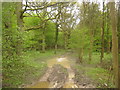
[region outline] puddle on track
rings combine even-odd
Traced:
[[[70,60],[69,62],[67,58],[53,58],[55,59],[51,59],[47,61],[47,64],[50,69],[53,65],[58,64],[62,65],[65,69],[66,67],[69,75],[68,78],[68,79],[63,87],[64,88],[76,88],[78,87],[74,84],[74,80],[73,79],[75,75],[74,71],[71,69],[70,64]],[[50,83],[46,81],[43,81],[39,82],[36,84],[28,88],[52,88],[52,86],[50,86]]]
[[[51,67],[56,64],[59,64],[66,68],[70,68],[70,62],[66,59],[68,58],[53,58],[55,59],[48,60],[47,63],[48,67]]]
[[[41,81],[43,82],[40,82],[28,88],[48,88],[49,86],[49,82],[45,81]]]

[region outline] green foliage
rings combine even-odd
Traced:
[[[44,44],[45,46],[49,47],[53,47],[55,42],[54,40],[55,38],[55,24],[53,22],[49,21],[46,23],[46,24],[45,28],[42,28],[34,30],[29,31],[24,33],[24,39],[25,43],[24,44],[25,48],[29,49],[33,49],[40,50],[42,45]],[[37,26],[37,27],[41,25],[42,24],[42,20],[41,22],[40,18],[36,17],[28,17],[24,19],[25,23],[25,26],[28,27],[33,27]],[[45,43],[42,43],[42,39],[45,38]],[[45,35],[45,37],[43,37],[43,32]]]
[[[92,55],[93,60],[89,63],[89,56],[86,54],[83,56],[85,64],[86,63],[88,63],[94,65],[92,66],[99,65],[100,61],[100,53],[96,52],[93,52],[93,57]],[[104,64],[101,66],[109,67],[111,65],[112,61],[112,55],[110,54],[104,53]]]
[[[49,21],[48,21],[46,26],[45,35],[45,39],[47,47],[53,47],[55,44],[55,34],[56,26],[53,22]]]
[[[54,54],[54,50],[52,50],[55,46],[56,24],[51,20],[45,21],[43,20],[48,19],[47,13],[48,15],[49,13],[42,9],[40,13],[39,12],[40,17],[39,17],[33,12],[31,13],[32,17],[28,14],[24,12],[24,16],[29,16],[23,18],[24,23],[23,23],[23,31],[21,31],[18,28],[16,12],[16,3],[12,2],[3,2],[2,5],[2,25],[3,29],[2,34],[2,49],[3,57],[2,55],[3,60],[2,65],[3,63],[3,87],[17,87],[22,84],[27,84],[33,82],[33,81],[38,79],[44,72],[47,66],[46,64],[46,60],[51,57],[55,56]],[[90,4],[86,4],[87,8],[88,9],[84,8],[83,3],[80,7],[80,14],[79,12],[80,21],[78,25],[76,25],[72,31],[71,28],[74,23],[74,19],[76,19],[73,14],[73,19],[72,17],[72,13],[61,13],[60,19],[66,19],[58,21],[59,25],[58,42],[57,41],[58,46],[57,55],[63,54],[66,51],[62,50],[59,50],[59,48],[63,48],[65,46],[64,40],[65,42],[64,34],[66,34],[66,43],[68,44],[68,48],[69,48],[75,51],[75,57],[81,56],[76,54],[77,53],[84,57],[83,58],[83,63],[85,63],[96,67],[86,67],[84,68],[80,66],[76,66],[76,69],[81,70],[79,69],[86,70],[86,72],[88,76],[92,77],[93,80],[95,80],[101,84],[107,83],[107,78],[108,80],[109,73],[106,69],[110,68],[110,67],[112,63],[112,55],[110,54],[104,53],[104,61],[103,65],[100,65],[100,59],[101,43],[101,39],[102,19],[103,19],[102,15],[102,11],[99,10],[99,5],[95,3],[88,3]],[[104,44],[105,52],[108,45],[108,41],[113,42],[111,40],[112,34],[109,21],[109,17],[108,20],[106,18],[104,27],[105,29],[105,34],[104,38],[105,46]],[[90,57],[88,56],[90,45],[90,41],[92,40],[90,35],[93,35],[93,49],[92,47],[93,54],[91,62],[89,64],[88,58]],[[38,27],[40,26],[42,27],[38,29],[34,29],[29,31],[25,31],[24,29],[26,29],[32,27]],[[40,53],[41,49],[42,51],[42,46],[45,46],[46,52],[44,53]],[[68,30],[66,31],[62,31],[62,29]],[[83,54],[79,53],[83,50]],[[102,79],[98,80],[97,79],[99,78],[102,77]],[[109,83],[111,88],[112,83]],[[69,33],[68,27],[71,31]],[[57,12],[53,12],[54,15]],[[70,38],[69,36],[68,34],[70,34]],[[69,18],[71,17],[72,19]],[[108,29],[109,26],[109,31]],[[50,49],[49,51],[47,50]]]
[[[90,40],[88,35],[86,34],[88,30],[87,28],[82,28],[84,29],[77,29],[72,31],[70,41],[69,47],[76,50],[77,48],[77,50],[81,48],[83,48],[87,50],[89,46]]]
[[[24,19],[25,25],[27,28],[40,25],[42,23],[39,17],[25,17]]]
[[[58,39],[58,45],[59,47],[63,47],[64,46],[63,33],[61,32],[59,32]]]
[[[8,87],[13,85],[14,86],[13,84],[16,83],[16,85],[20,84],[20,81],[19,80],[21,79],[15,78],[20,75],[20,68],[23,67],[23,63],[19,60],[21,60],[21,58],[18,53],[19,53],[18,47],[18,43],[20,40],[20,35],[18,31],[17,30],[16,15],[14,14],[15,10],[15,4],[11,2],[8,3],[3,3],[3,7],[2,9],[3,13],[2,17],[3,19],[2,24],[3,22],[2,41],[2,51],[3,55],[2,57],[3,63],[2,61],[3,73],[3,87]],[[17,71],[18,73],[18,74],[16,73]],[[8,15],[9,13],[9,17]]]
[[[34,48],[36,47],[32,45],[34,45],[38,42],[34,40],[32,40],[34,36],[34,31],[30,31],[28,32],[24,32],[23,37],[24,43],[23,47],[24,45],[24,50],[27,49],[28,50],[32,48]]]

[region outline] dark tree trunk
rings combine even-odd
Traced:
[[[101,61],[101,64],[103,62],[104,54],[104,18],[105,20],[104,15],[104,8],[105,10],[104,5],[104,1],[103,3],[103,19],[102,30],[102,34],[101,47],[101,59],[100,57]]]
[[[58,47],[58,42],[57,44],[58,40],[58,28],[59,24],[58,26],[57,22],[56,20],[56,29],[55,42],[55,54],[56,54]]]
[[[107,22],[106,20],[107,25],[106,23],[107,35],[107,53],[110,53],[111,49],[109,48],[111,47],[110,42],[111,42],[110,39],[110,30],[109,32],[110,28],[110,23],[109,12],[109,8],[107,3],[107,11],[106,16]]]

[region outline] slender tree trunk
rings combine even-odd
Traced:
[[[107,8],[106,19],[106,23],[107,35],[107,53],[110,53],[111,49],[110,51],[110,31],[109,33],[110,28],[109,30],[110,24],[109,12],[109,8],[107,3]]]
[[[67,42],[67,49],[69,49],[70,42],[71,34],[71,30],[69,30],[67,36],[68,41]]]
[[[77,61],[77,63],[82,63],[83,61],[83,48],[80,48],[78,52],[79,52],[78,55],[79,53],[78,57],[79,55],[78,59],[79,58]]]
[[[102,33],[101,37],[102,35],[101,47],[101,59],[100,57],[101,61],[100,59],[101,63],[103,62],[104,54],[104,18],[105,20],[104,15],[104,1],[103,3],[103,22],[102,29]]]
[[[93,20],[94,16],[92,12],[90,15],[89,26],[90,32],[89,30],[90,36],[90,42],[89,55],[89,59],[90,63],[92,59],[92,55],[93,45],[93,33],[94,35],[93,31],[94,32],[93,28],[94,30]],[[92,5],[91,9],[90,7],[87,8],[94,10],[94,7]],[[93,3],[93,2],[92,1],[92,3]]]
[[[42,53],[46,52],[45,51],[45,25],[44,25],[43,29],[42,33],[43,31],[42,36]]]
[[[58,26],[59,28],[58,20],[60,19],[61,9],[61,5],[59,3],[58,8],[58,17],[56,19],[56,28],[55,41],[55,52],[54,53],[56,54],[58,47],[58,37],[59,33]]]
[[[89,61],[93,60],[92,59],[92,53],[93,43],[93,39],[92,38],[94,37],[91,36],[90,44],[89,53]]]
[[[112,28],[112,51],[113,63],[113,67],[115,80],[115,84],[118,89],[119,84],[118,86],[119,78],[119,71],[118,58],[118,41],[117,30],[117,26],[116,15],[115,6],[115,2],[110,2],[110,13]]]
[[[45,53],[46,44],[45,39],[45,34],[47,21],[44,22],[45,18],[44,16],[48,15],[47,14],[47,9],[46,7],[43,11],[43,18],[42,16],[43,20],[41,20],[45,23],[43,23],[42,34],[42,53]]]
[[[45,39],[43,34],[42,45],[42,51],[44,54],[45,50]]]
[[[59,21],[56,21],[56,32],[55,43],[55,54],[56,54],[58,47],[58,42],[57,44],[58,40],[58,27],[59,25],[57,23]]]
[[[107,46],[108,44],[107,49],[107,53],[110,53],[111,51],[110,46],[111,48],[110,42],[111,44],[110,37],[109,32],[110,34],[109,29],[109,25],[107,25]]]
[[[90,42],[89,55],[89,61],[93,60],[92,59],[92,55],[93,45],[93,30],[92,25],[93,21],[91,19],[90,30]]]
[[[110,37],[109,32],[110,34],[109,29],[109,23],[107,21],[107,46],[108,44],[107,49],[107,53],[110,53],[111,49],[110,51]]]
[[[92,25],[91,23],[90,30],[90,39],[91,37],[90,42],[89,55],[89,60],[91,63],[92,58],[92,54],[93,46],[93,34]],[[92,21],[91,20],[91,22],[92,22]]]
[[[66,51],[67,47],[67,34],[65,30],[64,32],[64,48]]]

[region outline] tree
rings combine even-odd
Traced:
[[[120,2],[118,2],[118,22],[117,26],[118,34],[118,53],[120,53],[120,7]],[[119,84],[118,82],[119,87],[118,87],[120,90],[120,70],[119,73]],[[118,59],[119,61],[118,62],[120,66],[120,54],[119,55]]]
[[[57,10],[58,12],[58,16],[56,18],[56,26],[55,39],[55,52],[54,53],[56,54],[58,47],[58,41],[59,29],[59,22],[61,14],[61,4],[58,4]]]
[[[70,37],[71,31],[74,27],[75,23],[76,25],[76,20],[74,18],[74,14],[72,13],[73,11],[72,7],[73,9],[74,5],[77,5],[74,3],[68,3],[67,2],[66,7],[63,3],[62,7],[60,21],[60,28],[61,28],[64,35],[63,37],[64,41],[64,48],[67,49],[68,49],[68,46]]]
[[[110,46],[111,48],[111,43],[110,45],[111,41],[110,30],[110,25],[111,25],[110,21],[110,17],[109,13],[110,15],[109,4],[108,2],[106,8],[107,8],[106,15],[106,23],[107,35],[107,52],[110,53],[111,51]]]
[[[87,29],[88,27],[88,31],[89,30],[87,34],[90,36],[89,52],[89,61],[93,60],[92,59],[92,53],[94,49],[97,49],[92,47],[96,45],[98,48],[98,44],[97,41],[99,40],[100,41],[98,37],[100,33],[99,28],[100,30],[101,24],[101,13],[99,9],[99,5],[96,3],[86,2],[85,4],[84,2],[80,9],[80,21],[82,26],[86,25],[85,26]]]
[[[17,20],[18,30],[22,31],[23,25],[23,15],[22,2],[16,2],[16,10]]]
[[[3,66],[2,64],[3,72],[3,87],[17,87],[19,83],[20,85],[20,80],[22,80],[22,77],[20,77],[18,78],[18,75],[21,71],[21,67],[25,67],[24,66],[22,62],[21,55],[19,54],[20,50],[19,49],[19,45],[18,43],[20,35],[18,30],[17,29],[17,18],[15,13],[16,9],[15,8],[16,4],[13,2],[3,2],[2,5],[2,29],[3,27],[2,32],[2,55],[3,53],[2,59],[3,63],[2,61]],[[10,83],[13,82],[17,81],[18,80],[18,83],[16,84],[14,83]],[[14,79],[11,77],[14,76]]]
[[[113,66],[115,81],[115,85],[118,89],[119,84],[118,86],[119,78],[119,70],[118,57],[118,42],[117,29],[117,20],[116,22],[117,18],[116,20],[116,15],[115,2],[109,2],[110,4],[110,14],[111,18],[112,32],[112,52],[113,62]]]
[[[102,35],[101,46],[101,64],[103,62],[104,56],[104,33],[105,29],[104,31],[105,25],[105,11],[104,13],[105,9],[105,5],[104,4],[105,2],[103,0],[103,13],[102,11],[103,15],[103,21],[101,35],[102,33],[101,37]]]
[[[21,35],[20,34],[17,44],[18,44],[18,48],[19,52],[18,50],[17,54],[22,55],[22,45],[23,47],[22,42],[23,44],[22,35],[21,37],[23,30],[23,13],[24,11],[22,9],[22,2],[17,2],[15,3],[16,5],[16,10],[15,10],[17,18],[17,28],[19,32]]]
[[[35,30],[39,29],[43,29],[41,30],[43,31],[41,35],[42,36],[41,40],[42,39],[40,46],[42,46],[41,50],[43,51],[41,52],[45,52],[46,45],[45,34],[47,22],[50,20],[54,20],[53,23],[56,19],[56,38],[55,43],[56,43],[55,47],[57,48],[57,43],[58,39],[57,41],[58,35],[58,25],[59,27],[58,23],[58,19],[61,17],[59,16],[61,12],[62,11],[58,10],[58,13],[54,13],[56,12],[56,7],[60,6],[62,3],[63,5],[67,3],[65,2],[66,3],[58,2],[60,3],[49,2],[51,3],[47,2],[39,2],[41,3],[36,2],[34,3],[28,2],[29,3],[24,6],[29,7],[27,8],[26,9],[25,7],[24,13],[26,13],[28,14],[24,14],[23,18],[24,17],[39,17],[41,22],[43,22],[38,25],[36,25],[30,28],[26,28],[26,31],[34,30],[37,29]],[[51,8],[51,11],[47,10],[48,8],[48,6],[50,10]],[[35,14],[36,11],[36,16],[32,16]],[[29,14],[27,11],[29,10],[30,11]],[[32,9],[28,9],[28,8],[34,8]]]
[[[89,40],[90,40],[88,35],[86,34],[88,31],[89,30],[85,27],[81,28],[79,25],[78,28],[77,28],[71,32],[71,36],[70,40],[71,44],[70,42],[69,47],[73,50],[78,54],[78,58],[77,63],[82,63],[83,61],[83,52],[87,50],[88,50],[89,44],[90,43]]]
[[[118,44],[119,54],[120,52],[120,1],[118,4],[118,22],[117,26],[118,32]]]

